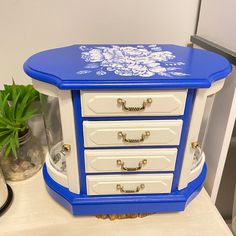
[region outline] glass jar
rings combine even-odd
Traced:
[[[22,135],[19,138],[19,147],[17,150],[17,157],[16,159],[12,153],[6,158],[1,158],[1,164],[2,170],[6,180],[17,181],[23,180],[28,178],[32,176],[39,171],[42,166],[44,162],[44,151],[41,145],[34,136],[33,136],[30,128],[28,128],[26,132]]]

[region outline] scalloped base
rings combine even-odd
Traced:
[[[43,168],[43,173],[46,184],[47,189],[50,195],[57,201],[66,208],[74,215],[89,215],[112,214],[142,213],[174,212],[179,211],[183,211],[188,203],[199,193],[203,185],[206,175],[207,171],[206,164],[205,164],[200,175],[193,181],[184,189],[180,191],[176,191],[169,194],[150,194],[136,195],[102,196],[90,196],[83,194],[76,194],[71,192],[66,188],[60,185],[53,180],[48,174],[47,169],[45,164]]]

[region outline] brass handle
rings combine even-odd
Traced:
[[[193,142],[192,141],[191,146],[194,150],[193,161],[194,164],[195,162],[194,167],[195,167],[199,164],[202,158],[202,150],[200,144],[197,142]],[[194,169],[193,167],[192,169]]]
[[[64,150],[62,151],[69,152],[71,151],[71,145],[69,144],[63,144],[62,149]]]
[[[199,155],[201,156],[202,152],[202,150],[200,144],[197,142],[193,142],[192,141],[191,146],[198,154]]]
[[[201,146],[200,145],[198,142],[192,142],[191,145],[193,149],[196,149]]]
[[[150,136],[150,132],[148,131],[144,131],[146,132],[142,134],[141,137],[142,138],[136,139],[129,139],[127,138],[127,134],[120,131],[119,133],[118,131],[118,137],[122,138],[123,142],[130,143],[140,143],[144,141],[145,139],[146,138]]]
[[[126,190],[123,188],[125,187],[119,184],[117,184],[116,187],[116,189],[122,193],[137,193],[144,189],[145,187],[145,185],[144,184],[140,184],[140,185],[135,188],[137,189],[131,190]]]
[[[144,101],[143,102],[142,106],[140,107],[127,107],[126,104],[126,100],[121,99],[123,98],[118,98],[117,100],[117,104],[122,106],[122,108],[124,111],[128,111],[135,112],[145,110],[145,109],[147,106],[147,105],[152,103],[152,99],[150,98],[149,98]]]
[[[121,170],[126,171],[136,171],[142,169],[143,166],[147,164],[147,160],[145,159],[144,159],[138,163],[138,167],[125,167],[125,163],[123,161],[119,160],[117,160],[117,165],[120,166],[121,166]]]

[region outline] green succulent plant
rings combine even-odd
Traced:
[[[3,151],[3,158],[7,158],[12,151],[14,158],[17,158],[17,149],[19,146],[19,142],[18,138],[25,134],[28,130],[28,126],[27,121],[40,111],[33,107],[33,103],[39,99],[39,93],[30,85],[25,86],[23,85],[16,85],[13,80],[13,85],[4,85],[4,90],[0,91],[0,150]]]

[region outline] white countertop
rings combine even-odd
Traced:
[[[10,208],[0,219],[0,235],[9,236],[17,236],[21,235],[26,236],[54,236],[75,236],[84,235],[88,236],[92,235],[100,236],[133,235],[137,236],[141,235],[150,236],[210,236],[227,236],[232,234],[217,210],[204,189],[201,192],[190,204],[184,212],[174,213],[166,213],[156,214],[141,218],[118,220],[114,221],[99,219],[93,216],[85,217],[73,217],[70,213],[51,198],[46,191],[41,172],[28,180],[20,182],[10,182],[14,192],[14,201]]]

